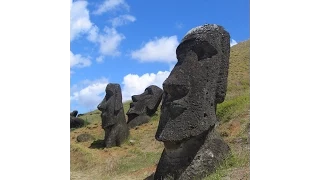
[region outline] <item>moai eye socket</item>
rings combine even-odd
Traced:
[[[203,60],[209,58],[210,58],[215,55],[219,53],[218,52],[211,44],[206,41],[199,41],[194,45],[196,46],[193,46],[192,50],[197,54],[199,62],[201,60]]]
[[[107,101],[111,96],[113,96],[114,93],[110,90],[106,90],[106,94],[105,97]]]
[[[153,93],[151,88],[147,88],[146,87],[145,92],[147,92],[147,94],[152,95]]]
[[[201,60],[203,60],[209,58],[210,58],[215,55],[219,53],[218,52],[209,42],[205,41],[198,40],[194,38],[186,40],[178,46],[176,52],[178,61],[179,61],[183,60],[189,50],[191,50],[197,54],[199,62]]]

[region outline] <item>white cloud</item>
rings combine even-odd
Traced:
[[[168,71],[160,71],[156,74],[152,73],[148,74],[150,73],[143,74],[142,76],[139,76],[135,74],[129,74],[124,77],[123,80],[122,84],[124,85],[123,88],[122,93],[123,101],[131,100],[131,96],[134,95],[141,94],[145,89],[147,87],[150,85],[155,85],[161,88],[162,90],[162,84],[167,77],[169,76],[170,72]]]
[[[77,68],[81,68],[86,67],[91,65],[91,62],[89,58],[86,58],[79,54],[75,54],[75,56],[70,50],[70,68],[77,67]]]
[[[98,63],[102,63],[104,60],[104,56],[100,56],[96,58],[96,60]]]
[[[133,51],[130,56],[134,59],[138,59],[142,62],[153,62],[157,61],[162,62],[176,62],[176,47],[177,47],[179,43],[177,39],[177,36],[173,36],[169,37],[163,37],[159,39],[152,40],[145,44],[141,49]]]
[[[73,2],[70,7],[70,41],[71,41],[78,37],[78,36],[87,32],[91,29],[92,24],[89,17],[89,12],[87,8],[87,1],[75,1],[77,2]]]
[[[237,44],[237,42],[233,39],[231,39],[230,46],[231,47]]]
[[[111,21],[113,27],[116,27],[124,25],[130,22],[132,22],[136,21],[136,18],[134,16],[126,14],[127,15],[121,15],[117,17],[110,20],[110,23]]]
[[[103,57],[107,55],[110,56],[117,56],[121,54],[118,48],[125,36],[117,31],[115,28],[116,27],[126,24],[130,22],[134,22],[136,19],[134,16],[126,14],[127,15],[122,15],[110,20],[112,24],[112,28],[104,27],[103,31],[99,29],[99,27],[90,21],[89,12],[87,8],[88,2],[86,1],[80,1],[72,2],[72,0],[70,2],[71,19],[70,24],[70,42],[82,35],[86,35],[87,40],[96,44],[99,46],[99,50],[100,56],[95,59],[99,63],[103,62]],[[129,10],[128,4],[123,0],[106,0],[98,9],[95,13],[100,14],[107,11],[118,9],[123,9]],[[80,61],[71,62],[71,67],[78,62],[79,66],[88,66],[87,61],[82,62],[86,64],[81,65]]]
[[[99,28],[95,25],[91,26],[93,27],[88,31],[88,34],[87,39],[92,42],[96,42],[99,36]]]
[[[116,29],[114,28],[105,27],[104,30],[104,32],[99,32],[99,28],[97,26],[93,26],[88,33],[88,35],[87,39],[92,42],[94,43],[98,43],[99,45],[99,51],[100,55],[97,59],[96,58],[97,62],[102,62],[105,55],[113,56],[117,56],[121,54],[118,48],[121,42],[121,41],[125,39],[125,36],[122,34],[118,33]]]
[[[123,39],[125,39],[125,37],[123,34],[119,34],[116,30],[117,29],[105,27],[104,32],[104,34],[100,34],[98,38],[98,41],[100,45],[99,51],[102,55],[106,55],[115,56],[120,55],[120,51],[118,51],[118,47]]]
[[[108,83],[109,83],[107,79],[105,78],[101,78],[93,81],[87,80],[83,81],[78,85],[74,85],[71,87],[71,91],[72,95],[71,94],[70,100],[80,105],[89,109],[96,109],[98,104],[101,102],[105,94],[105,89]]]
[[[123,8],[128,11],[129,11],[129,5],[123,0],[105,0],[104,3],[99,6],[97,10],[93,12],[93,14],[100,15],[108,11],[115,10],[118,8]]]

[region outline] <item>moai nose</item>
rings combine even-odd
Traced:
[[[137,95],[133,95],[132,97],[132,101],[135,102],[139,101],[138,100],[138,99]]]
[[[104,98],[101,103],[97,106],[97,109],[101,111],[105,110],[105,102],[106,102],[105,98]]]
[[[168,99],[172,100],[171,101],[175,100],[180,99],[187,95],[189,91],[189,84],[187,83],[183,83],[183,81],[178,81],[173,77],[168,77],[163,84],[163,89],[166,95],[170,97]]]

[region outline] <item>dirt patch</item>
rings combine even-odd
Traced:
[[[85,174],[82,172],[72,172],[71,170],[70,175],[70,179],[73,180],[90,180],[93,178],[91,177],[90,179],[90,175],[86,174]]]
[[[146,178],[147,177],[151,174],[155,172],[157,166],[156,165],[152,165],[154,166],[147,167],[134,172],[129,176],[134,177],[143,177],[142,179]]]
[[[250,168],[248,167],[244,167],[242,168],[234,168],[228,171],[227,175],[224,177],[220,179],[222,180],[249,180],[250,178]]]
[[[139,146],[142,152],[158,152],[162,151],[163,147],[163,143],[156,140],[155,137],[156,129],[157,131],[158,122],[148,122],[150,123],[143,124],[136,129],[131,129],[130,132],[131,136],[137,139],[138,139],[139,143],[138,147]]]

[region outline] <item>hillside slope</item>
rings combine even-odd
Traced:
[[[150,122],[130,131],[130,138],[120,147],[116,147],[105,149],[100,146],[101,139],[103,141],[104,132],[101,126],[100,111],[96,110],[85,114],[82,118],[90,123],[82,128],[71,130],[70,135],[70,156],[71,160],[70,165],[71,179],[84,179],[82,180],[91,179],[100,180],[143,179],[153,173],[159,160],[163,147],[162,143],[155,140],[154,136],[159,122],[160,112],[160,107]],[[225,179],[239,180],[249,179],[250,167],[250,40],[239,43],[231,48],[228,82],[228,89],[225,101],[217,107],[217,115],[220,120],[218,130],[221,135],[229,145],[232,151],[232,156],[213,174],[205,178],[206,180]],[[88,133],[95,137],[95,141],[77,143],[76,137],[82,133]],[[124,111],[127,112],[130,101],[124,104]]]

